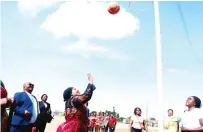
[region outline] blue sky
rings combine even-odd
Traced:
[[[140,9],[150,7],[145,12],[134,12],[129,10],[127,2],[120,2],[122,9],[117,15],[113,16],[109,15],[105,10],[106,6],[95,3],[95,7],[90,4],[86,4],[82,5],[76,9],[76,5],[69,5],[72,3],[62,2],[52,3],[54,0],[49,3],[35,2],[25,3],[27,2],[1,2],[1,20],[3,72],[3,79],[11,96],[16,92],[22,90],[22,84],[27,81],[32,81],[35,85],[34,95],[40,95],[44,93],[49,94],[49,101],[52,105],[53,109],[63,110],[64,105],[62,97],[63,90],[69,86],[74,86],[84,91],[87,84],[86,73],[91,71],[94,76],[97,88],[90,103],[90,109],[100,110],[111,109],[114,105],[117,111],[124,116],[128,116],[132,114],[134,108],[139,106],[145,111],[146,102],[149,102],[149,115],[153,116],[157,115],[156,67],[156,57],[154,15],[152,2],[132,2],[132,9]],[[199,96],[202,100],[203,71],[203,65],[196,60],[197,56],[203,63],[203,44],[202,46],[203,22],[203,2],[181,2],[182,9],[196,55],[194,55],[190,46],[187,40],[185,32],[177,6],[177,2],[160,2],[160,18],[162,38],[164,82],[164,103],[165,109],[173,108],[178,113],[183,111],[186,98],[191,95]]]

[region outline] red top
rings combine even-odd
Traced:
[[[1,109],[0,107],[1,111],[1,132],[6,132],[7,130],[7,125],[8,121],[7,123],[8,117],[8,115],[6,111],[7,103],[7,102],[6,100],[4,105],[1,105]],[[0,91],[1,93],[0,98],[3,99],[3,98],[7,98],[7,96],[8,94],[6,89],[0,86]]]
[[[117,121],[115,117],[110,117],[109,120],[108,125],[111,127],[113,127]]]
[[[90,116],[92,117],[89,117],[90,122],[89,126],[92,127],[94,127],[96,122],[96,117],[94,116]]]
[[[1,98],[7,98],[7,90],[4,88],[0,86],[1,92]]]

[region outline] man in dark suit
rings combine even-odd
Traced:
[[[32,132],[32,128],[34,125],[34,124],[36,121],[38,113],[39,113],[38,104],[36,97],[32,95],[33,87],[34,89],[34,84],[28,82],[23,85],[24,89],[24,92],[19,92],[14,95],[14,105],[12,109],[13,109],[13,114],[11,123],[10,132]]]
[[[52,119],[51,113],[51,109],[50,105],[47,101],[48,97],[47,94],[43,94],[41,97],[41,101],[39,102],[40,114],[38,116],[37,123],[36,132],[44,132],[46,127],[46,123],[47,124],[48,122],[49,124]]]

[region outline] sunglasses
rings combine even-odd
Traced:
[[[29,86],[34,87],[34,84],[30,83],[27,85],[31,85]]]

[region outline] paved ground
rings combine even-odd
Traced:
[[[54,117],[55,119],[49,124],[47,124],[46,131],[44,132],[56,132],[57,126],[60,124],[64,121],[64,117]],[[117,127],[116,132],[128,132],[128,124],[124,124],[118,123],[116,129]],[[158,131],[150,129],[149,132],[158,132]]]

